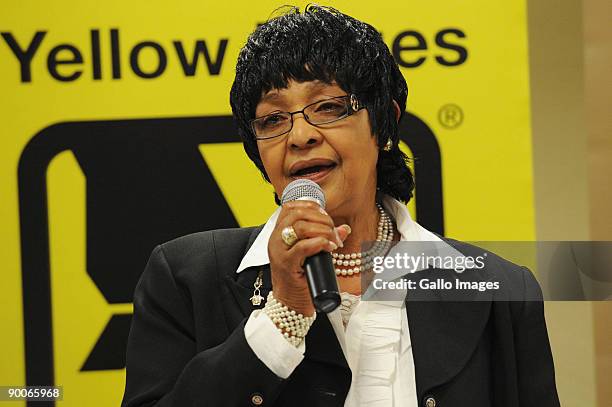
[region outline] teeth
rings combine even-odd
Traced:
[[[325,169],[331,168],[336,165],[335,164],[332,164],[328,165],[322,165],[304,168],[299,170],[294,173],[294,175],[304,175],[314,173],[321,171]]]
[[[325,167],[319,166],[316,166],[312,167],[306,168],[301,171],[304,174],[306,174],[318,172]]]

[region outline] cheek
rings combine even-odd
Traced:
[[[352,145],[344,151],[342,155],[344,171],[344,178],[346,183],[352,186],[359,185],[363,186],[376,178],[376,168],[378,157],[378,151],[375,140],[371,142],[365,138],[360,145]]]
[[[283,158],[282,149],[274,148],[267,146],[263,148],[259,147],[260,156],[265,169],[267,175],[274,187],[278,190],[279,186],[283,181]]]
[[[376,166],[378,157],[378,149],[376,136],[371,135],[371,133],[365,131],[361,138],[360,136],[360,141],[351,147],[350,152],[352,159],[351,161],[360,168],[360,172],[362,173],[374,170]]]

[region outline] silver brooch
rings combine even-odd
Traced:
[[[254,288],[253,295],[250,299],[251,302],[253,306],[260,306],[264,298],[262,295],[261,297],[260,289],[263,284],[263,280],[262,276],[264,272],[260,270],[258,275],[254,283]]]

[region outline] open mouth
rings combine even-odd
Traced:
[[[302,168],[292,172],[291,175],[292,178],[306,178],[315,181],[322,179],[338,165],[335,163],[326,164],[314,165]]]

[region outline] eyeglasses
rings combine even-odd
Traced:
[[[345,118],[362,109],[355,95],[351,94],[318,101],[306,106],[301,110],[293,112],[277,112],[256,118],[251,121],[251,128],[257,140],[264,140],[274,138],[290,132],[293,126],[293,114],[302,113],[306,121],[313,126],[317,126],[332,123]]]

